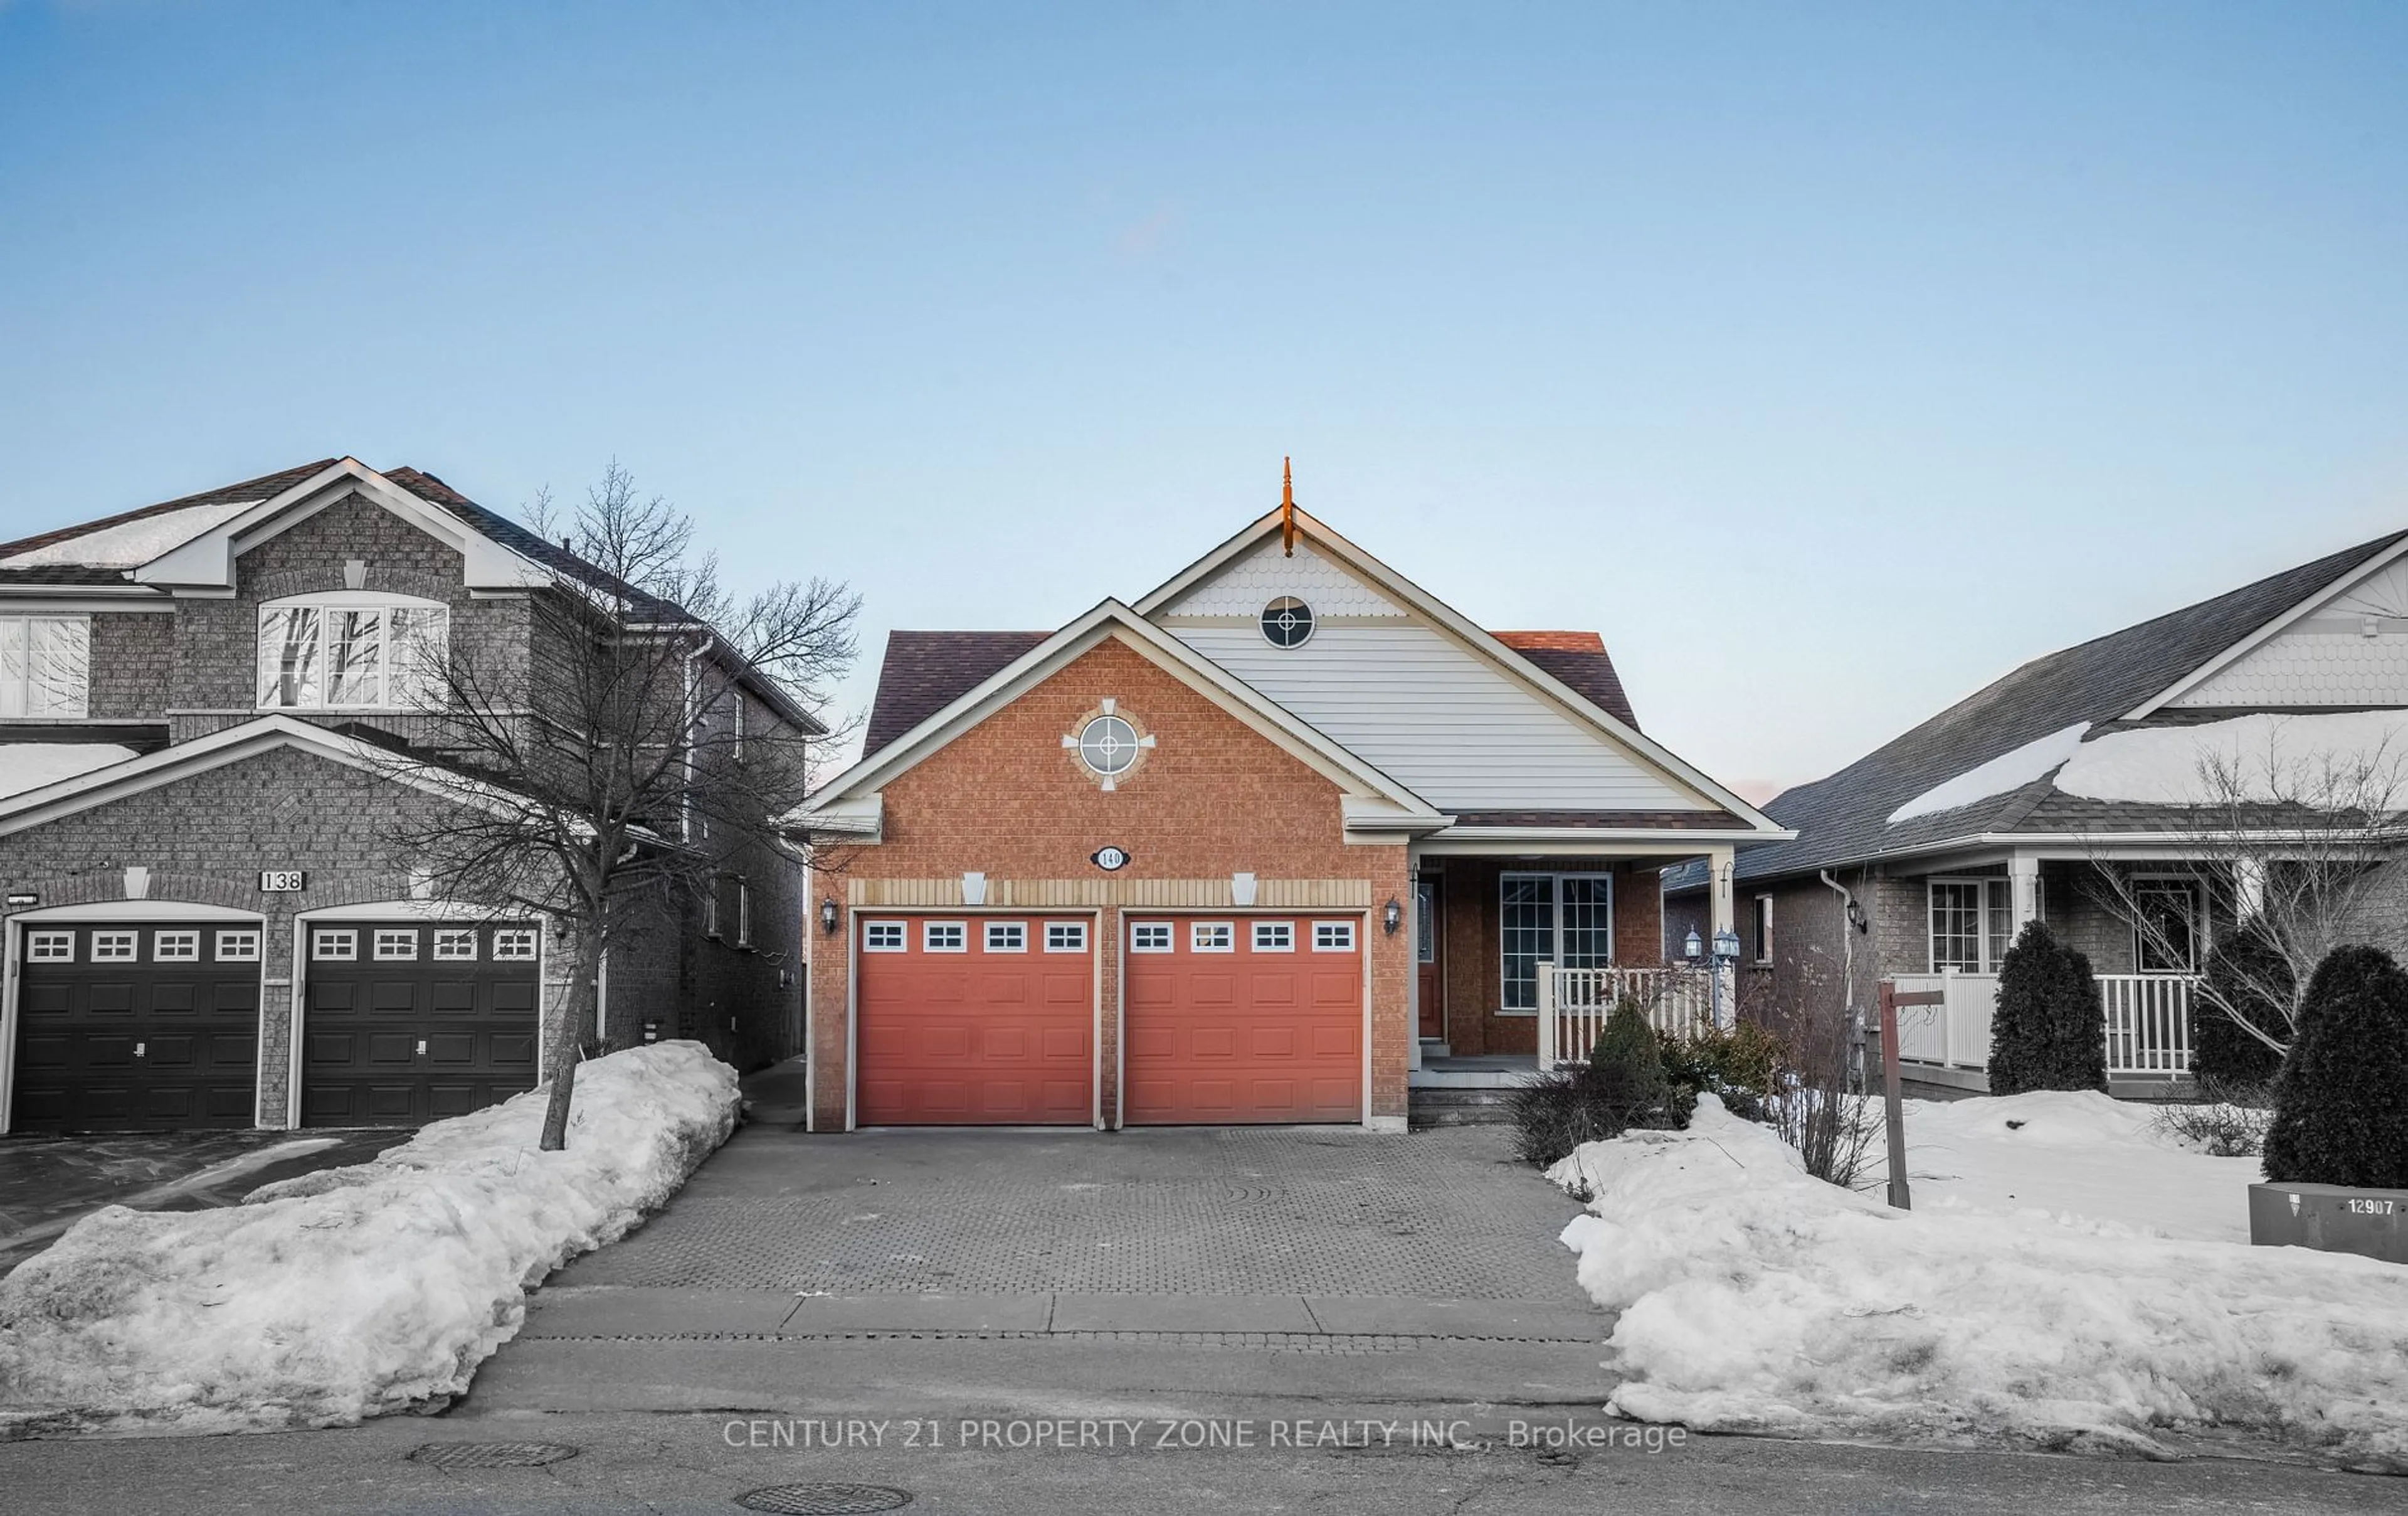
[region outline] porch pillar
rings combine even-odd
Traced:
[[[1711,877],[1710,899],[1710,927],[1713,937],[1718,940],[1725,932],[1736,933],[1735,889],[1735,848],[1727,845],[1709,848],[1707,855]],[[1736,967],[1713,957],[1710,944],[1706,959],[1714,981],[1715,1018],[1718,1026],[1727,1030],[1736,1023]]]
[[[2010,855],[2008,866],[2011,888],[2013,919],[2009,938],[2010,946],[2019,937],[2027,925],[2040,917],[2039,859],[2033,854],[2019,851]]]

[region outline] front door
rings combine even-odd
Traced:
[[[1437,879],[1426,878],[1416,882],[1416,939],[1419,1018],[1418,1033],[1421,1037],[1442,1039],[1445,1035],[1444,980],[1439,914],[1442,893]]]

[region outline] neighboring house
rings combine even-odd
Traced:
[[[1826,779],[1791,788],[1765,807],[1797,837],[1735,860],[1742,1000],[1780,1015],[1870,1011],[1879,978],[1947,995],[1944,1010],[1910,1014],[1900,1041],[1917,1080],[1982,1090],[2000,961],[2026,922],[2038,918],[2089,957],[2102,988],[2111,1087],[2143,1093],[2187,1072],[2193,977],[2242,897],[2200,838],[2216,797],[2201,791],[2200,758],[2213,756],[2261,770],[2278,748],[2285,762],[2391,750],[2408,758],[2408,730],[2387,715],[2408,709],[2408,532],[2355,546],[2169,614],[2031,661]],[[1694,867],[1667,874],[1667,931],[1676,938],[1706,917],[1706,875]]]
[[[1290,504],[1261,518],[1132,604],[1111,599],[1054,632],[896,632],[890,640],[862,760],[820,788],[793,821],[811,838],[819,873],[811,1010],[814,1127],[941,1122],[1127,1124],[1343,1121],[1400,1130],[1420,1057],[1508,1054],[1526,1069],[1541,1043],[1537,1013],[1556,972],[1601,975],[1658,963],[1660,868],[1786,835],[1745,802],[1640,733],[1602,643],[1592,632],[1488,633]]]
[[[486,1105],[539,1079],[540,1016],[555,1007],[563,945],[544,921],[433,902],[389,839],[405,808],[468,804],[478,787],[408,780],[395,755],[441,757],[444,722],[419,659],[473,648],[483,670],[518,670],[488,715],[540,723],[528,699],[530,598],[593,582],[600,570],[413,469],[380,472],[343,457],[0,545],[0,885],[5,885],[6,995],[0,1002],[0,1131],[411,1124]],[[605,1028],[629,1041],[652,1019],[747,1066],[789,1054],[799,1043],[800,859],[760,849],[728,860],[725,899],[690,907],[710,920],[644,919],[615,939],[605,975]],[[817,732],[808,715],[741,669],[724,668],[746,719]]]

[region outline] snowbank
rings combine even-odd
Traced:
[[[0,798],[16,795],[131,759],[136,756],[132,748],[109,744],[53,743],[0,744]]]
[[[0,568],[15,569],[64,565],[122,569],[136,569],[251,508],[257,500],[214,502],[163,512],[90,531],[0,559]]]
[[[2408,767],[2408,711],[2377,711],[2313,715],[2258,714],[2191,726],[2146,728],[2108,734],[2079,745],[2057,775],[2053,787],[2066,794],[2096,800],[2168,804],[2214,804],[2236,797],[2262,801],[2314,799],[2329,761],[2344,770],[2367,761],[2387,775]],[[2224,796],[2202,782],[2201,763],[2206,758],[2221,760],[2246,787],[2246,797]]]
[[[537,1151],[546,1090],[538,1089],[493,1108],[433,1124],[369,1163],[315,1173],[262,1188],[238,1206],[173,1214],[104,1208],[0,1281],[0,1437],[91,1429],[175,1433],[346,1424],[380,1413],[440,1403],[464,1392],[478,1364],[520,1327],[526,1290],[570,1258],[618,1238],[668,1198],[733,1129],[739,1105],[736,1074],[695,1042],[669,1042],[615,1054],[579,1066],[566,1150]]]
[[[2247,1429],[2372,1467],[2408,1471],[2408,1270],[2355,1256],[2144,1236],[2114,1225],[1949,1209],[1904,1212],[1809,1177],[1785,1144],[1703,1096],[1690,1129],[1585,1145],[1549,1175],[1595,1197],[1562,1236],[1580,1256],[1578,1279],[1600,1306],[1618,1312],[1609,1365],[1626,1377],[1608,1405],[1629,1417],[1713,1430],[2014,1444],[2169,1454],[2160,1436],[2206,1425]]]
[[[1887,823],[1892,825],[1915,816],[1941,813],[2014,791],[2049,773],[2071,757],[2090,727],[2087,721],[2077,723],[2024,744],[1921,793],[1889,814]]]

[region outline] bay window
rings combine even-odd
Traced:
[[[1535,1013],[1538,1005],[1537,965],[1544,960],[1565,968],[1598,968],[1612,963],[1612,876],[1606,874],[1505,874],[1500,880],[1500,1009],[1507,1013]]]
[[[85,616],[0,616],[0,719],[83,718],[88,715],[90,624]]]
[[[442,689],[442,665],[448,654],[448,610],[436,602],[346,594],[296,597],[262,607],[258,616],[257,705],[259,709],[412,709],[439,701]]]

